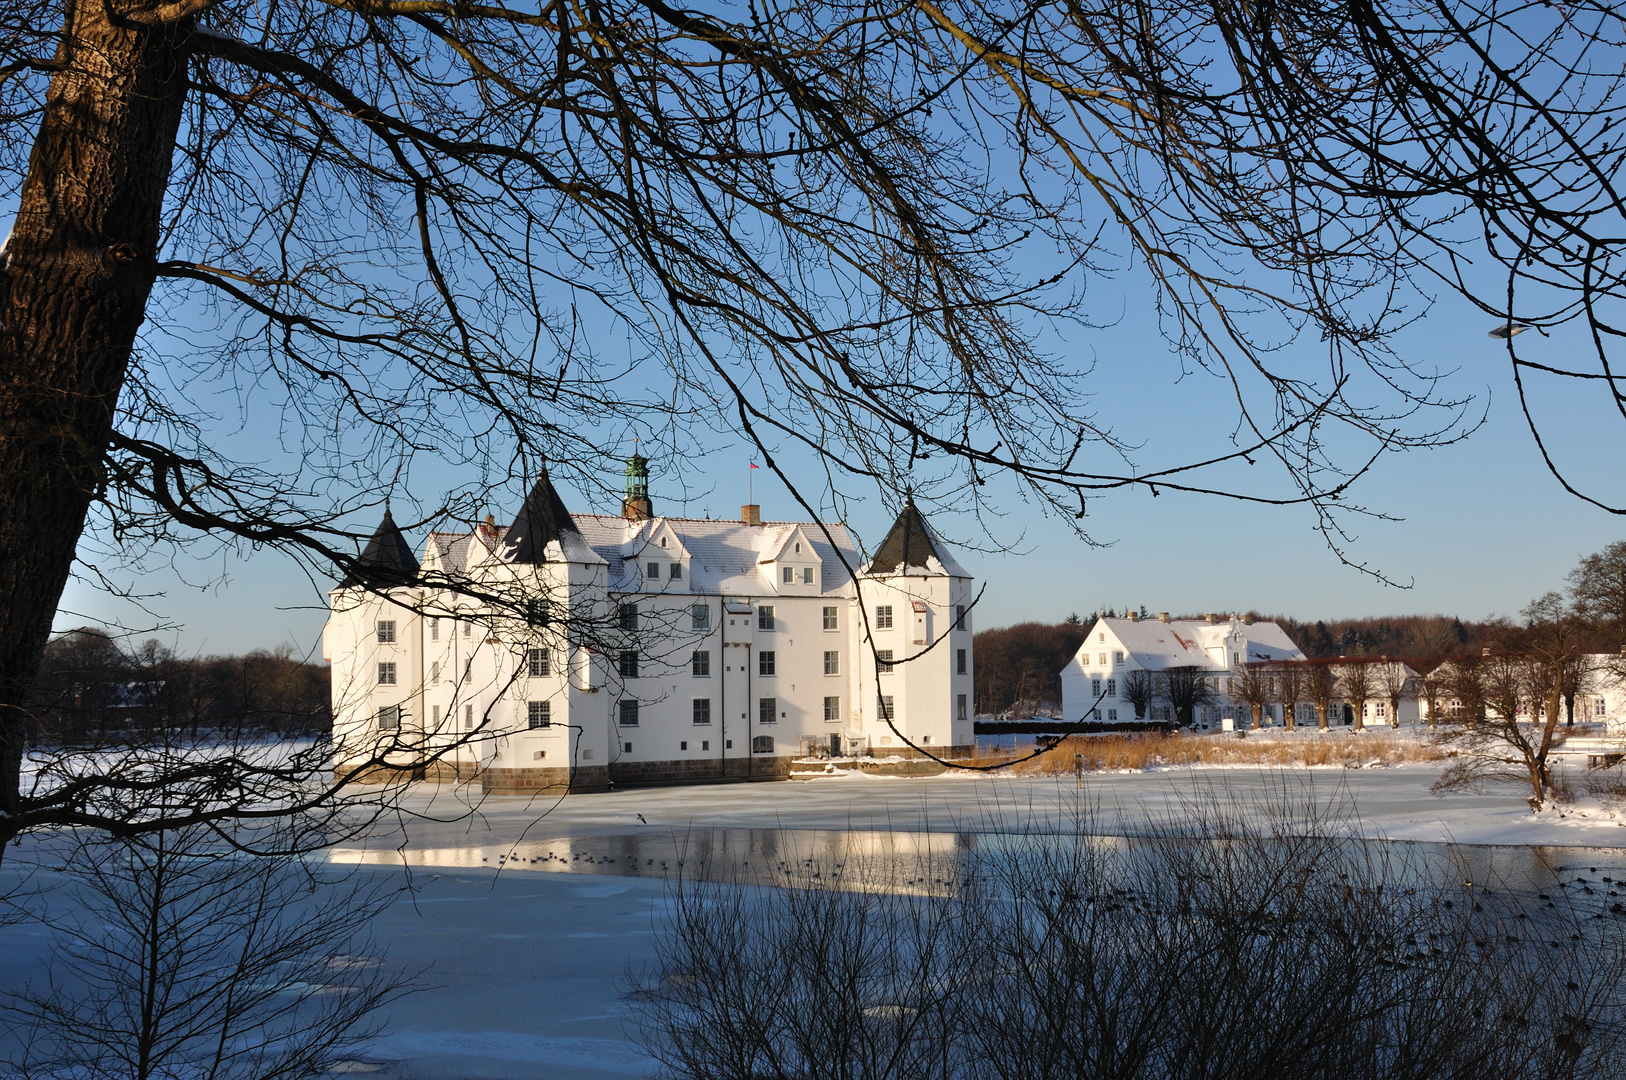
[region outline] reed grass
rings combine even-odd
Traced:
[[[1233,736],[1147,733],[1068,737],[1051,752],[1013,766],[1010,772],[1026,775],[1063,774],[1074,772],[1080,757],[1085,771],[1140,771],[1149,767],[1205,765],[1320,766],[1360,767],[1441,760],[1448,755],[1428,740],[1370,731],[1353,738],[1348,732],[1304,733],[1291,737],[1251,734],[1245,739]],[[1027,752],[975,756],[968,765],[993,765],[1026,756]]]

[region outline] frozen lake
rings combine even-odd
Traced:
[[[631,1038],[625,976],[653,963],[654,927],[680,856],[691,873],[703,853],[720,872],[770,882],[783,866],[812,858],[825,867],[853,858],[932,856],[937,867],[952,866],[957,853],[1029,827],[1068,829],[1079,798],[1092,806],[1092,830],[1106,834],[1138,831],[1148,815],[1180,815],[1183,804],[1202,799],[1312,798],[1335,808],[1328,825],[1336,831],[1412,844],[1470,846],[1456,853],[1477,873],[1530,884],[1581,873],[1594,882],[1626,876],[1626,820],[1595,804],[1533,820],[1516,788],[1439,799],[1429,794],[1434,766],[1358,770],[1176,769],[1140,774],[1089,774],[1080,793],[1072,777],[1023,780],[950,777],[911,780],[855,777],[784,783],[638,790],[555,798],[486,797],[423,785],[404,798],[409,816],[333,853],[334,860],[414,885],[382,916],[376,929],[398,958],[431,965],[428,989],[393,1006],[390,1032],[367,1048],[364,1069],[381,1080],[558,1077],[586,1079],[645,1075],[651,1067]],[[0,984],[16,985],[36,971],[44,942],[36,928],[0,929]]]

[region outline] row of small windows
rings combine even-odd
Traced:
[[[533,598],[526,601],[526,620],[533,625],[548,625],[552,622],[547,600]],[[623,603],[618,608],[619,629],[635,632],[639,626],[639,609],[637,603]],[[709,605],[696,604],[691,607],[691,630],[708,630],[711,625]],[[376,624],[376,638],[379,643],[395,643],[397,639],[396,620],[379,620]],[[877,629],[890,629],[894,626],[892,605],[877,605],[874,614],[874,624]],[[758,630],[773,631],[776,625],[774,605],[758,605]],[[829,631],[839,630],[839,606],[826,605],[822,609],[822,629]],[[440,617],[428,619],[430,640],[438,642]],[[965,630],[965,605],[957,605],[955,630]],[[812,568],[804,568],[803,582],[811,584]],[[472,623],[463,624],[463,637],[471,637]],[[672,564],[673,577],[681,577],[680,565]],[[1122,663],[1122,653],[1114,653],[1115,662]],[[785,572],[788,576],[794,568],[786,567]],[[1101,661],[1105,665],[1105,653]]]
[[[552,724],[552,702],[547,700],[527,701],[527,729],[532,730],[550,728]],[[640,723],[641,702],[630,698],[617,701],[618,724],[621,728],[637,728]],[[758,703],[758,723],[773,724],[786,715],[779,707],[777,697],[762,697]],[[393,705],[379,708],[376,715],[378,729],[382,731],[400,730],[401,706]],[[692,723],[697,726],[710,726],[712,719],[711,698],[694,698],[692,702]],[[841,719],[841,698],[837,695],[823,697],[823,720],[828,723],[839,723]],[[877,714],[883,720],[894,718],[894,695],[878,695]],[[968,713],[968,697],[959,693],[956,697],[956,720],[966,720]],[[472,730],[474,725],[474,705],[466,704],[463,708],[464,730]],[[432,708],[432,725],[438,730],[441,718],[441,707],[435,704]],[[1116,710],[1110,710],[1112,718],[1116,718]]]
[[[641,704],[638,700],[627,698],[617,702],[617,722],[619,727],[632,728],[640,726]],[[763,697],[758,700],[758,723],[772,724],[787,714],[780,709],[777,697]],[[712,704],[710,698],[694,698],[692,702],[692,723],[697,726],[709,726],[712,721]],[[829,723],[838,723],[841,719],[841,698],[833,695],[823,697],[823,719]],[[550,702],[530,702],[530,728],[549,726],[547,721],[536,722],[539,715],[545,717],[549,715]],[[890,706],[892,698],[887,696],[884,700]]]
[[[401,721],[401,708],[398,704],[379,708],[376,714],[376,720],[379,730],[386,731],[399,730]],[[463,726],[465,731],[472,731],[474,727],[474,707],[471,703],[463,706]],[[431,711],[431,722],[434,730],[438,730],[441,723],[441,706],[433,705]],[[533,714],[535,705],[543,704],[545,713],[548,703],[538,703],[532,702]],[[532,727],[547,726],[532,723]]]
[[[526,669],[529,677],[546,678],[552,675],[551,653],[544,649],[529,649],[526,653]],[[639,655],[633,650],[623,650],[618,657],[618,674],[623,678],[638,678],[640,673]],[[697,650],[692,653],[691,672],[694,677],[710,678],[710,650]],[[763,650],[758,653],[758,676],[775,677],[777,666],[776,650]],[[397,663],[393,661],[377,663],[378,685],[397,685]],[[828,676],[840,675],[840,653],[836,649],[823,652],[823,673]],[[876,650],[878,674],[892,674],[895,666],[893,650]],[[967,650],[959,648],[956,652],[956,673],[965,674],[967,670]],[[439,661],[430,664],[430,684],[440,684],[442,671]],[[465,659],[463,676],[465,680],[471,675],[472,659]],[[1108,679],[1108,696],[1115,694],[1115,680]],[[1098,679],[1093,682],[1093,693],[1098,696],[1102,690]]]

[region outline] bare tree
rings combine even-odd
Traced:
[[[1261,728],[1264,711],[1275,698],[1276,691],[1272,674],[1266,664],[1250,663],[1243,666],[1231,694],[1249,706],[1251,717],[1251,726],[1255,731]]]
[[[1177,726],[1188,727],[1195,725],[1196,710],[1216,699],[1216,695],[1205,670],[1195,666],[1184,665],[1169,668],[1160,674],[1160,694],[1171,703]]]
[[[1438,725],[1443,705],[1442,697],[1449,691],[1449,676],[1452,669],[1446,664],[1436,664],[1419,679],[1419,697],[1427,712],[1427,722],[1430,729]]]
[[[797,860],[774,890],[685,879],[676,885],[663,920],[656,968],[637,979],[632,994],[644,1044],[670,1075],[688,1080],[771,1076],[831,1080],[982,1080],[1023,1077],[1104,1077],[1151,1080],[1180,1076],[1444,1080],[1463,1077],[1602,1079],[1616,1074],[1623,1029],[1619,1011],[1626,961],[1617,920],[1601,918],[1603,899],[1568,889],[1541,912],[1546,930],[1525,919],[1528,894],[1473,886],[1454,863],[1359,840],[1326,838],[1330,809],[1289,804],[1235,805],[1201,794],[1173,817],[1139,823],[1118,843],[1103,845],[1088,812],[1076,812],[1066,828],[1034,827],[1013,844],[962,848],[952,858]],[[1215,1005],[1249,1001],[1274,1014],[1292,1008],[1300,1023],[1263,1026],[1249,1010]]]
[[[1461,736],[1465,751],[1449,765],[1435,785],[1440,791],[1475,787],[1487,781],[1511,781],[1528,785],[1531,810],[1540,811],[1552,793],[1553,781],[1550,760],[1555,744],[1564,670],[1578,652],[1573,617],[1556,594],[1548,594],[1525,609],[1525,626],[1504,626],[1499,646],[1478,665],[1486,716]],[[1519,724],[1521,710],[1529,712],[1529,727]]]
[[[1325,731],[1329,726],[1329,712],[1338,692],[1338,677],[1336,669],[1328,662],[1313,662],[1305,669],[1305,693],[1317,710],[1319,729]]]
[[[1290,730],[1296,727],[1296,710],[1305,693],[1305,666],[1302,662],[1286,661],[1271,665],[1271,679],[1276,698],[1280,705],[1285,726]]]
[[[1415,700],[1417,696],[1416,681],[1403,662],[1388,661],[1379,665],[1376,674],[1377,688],[1387,706],[1390,725],[1395,728],[1400,727],[1400,713],[1402,702],[1406,700]]]
[[[1584,616],[1599,626],[1614,633],[1616,650],[1626,650],[1626,541],[1619,541],[1606,547],[1603,551],[1584,557],[1568,576],[1570,594],[1576,606]]]
[[[1588,693],[1594,684],[1597,669],[1590,654],[1580,653],[1564,663],[1560,679],[1560,691],[1565,706],[1566,727],[1573,727],[1575,720],[1576,699]]]
[[[48,896],[44,912],[31,912],[53,936],[45,982],[18,989],[7,1005],[23,1035],[22,1057],[9,1063],[21,1077],[76,1075],[148,1080],[185,1075],[248,1080],[295,1080],[332,1069],[381,1029],[378,1011],[410,985],[367,932],[367,921],[391,896],[359,879],[334,879],[296,854],[247,858],[205,827],[193,826],[127,840],[82,833],[38,845],[70,884]],[[247,846],[295,847],[261,837]]]
[[[433,459],[474,476],[467,488],[418,506],[413,524],[478,520],[487,497],[537,474],[544,457],[595,487],[624,432],[661,432],[679,469],[697,433],[725,425],[755,443],[769,468],[805,453],[827,474],[838,511],[856,482],[980,510],[988,476],[1002,472],[1082,531],[1086,498],[1132,486],[1305,506],[1341,558],[1350,487],[1382,454],[1442,443],[1473,429],[1478,413],[1428,364],[1391,352],[1390,340],[1441,280],[1502,325],[1517,378],[1611,378],[1520,356],[1512,324],[1606,326],[1620,250],[1611,185],[1621,148],[1606,128],[1619,85],[1576,57],[1620,28],[1615,7],[1587,0],[1526,35],[1522,8],[1478,12],[1304,3],[1267,21],[1238,9],[1043,4],[754,7],[740,18],[643,1],[519,8],[426,1],[115,0],[103,6],[20,0],[0,15],[0,176],[16,207],[0,270],[0,596],[0,842],[18,830],[97,816],[21,789],[21,715],[76,549],[158,553],[201,536],[292,552],[319,578],[357,569],[351,514],[392,494],[409,506],[413,463]],[[1235,450],[1147,470],[1090,410],[1081,371],[1040,348],[1047,317],[1080,318],[1085,275],[1129,257],[1146,268],[1174,348],[1232,386],[1241,438]],[[283,415],[288,457],[269,462],[227,439],[190,394],[213,384],[255,388],[254,408]],[[1461,224],[1472,219],[1507,288],[1488,291],[1461,276]],[[237,814],[291,801],[289,785],[257,773]],[[1325,354],[1312,372],[1280,346],[1307,326]],[[1230,487],[1226,469],[1264,457],[1276,482]],[[1566,97],[1530,111],[1527,86],[1564,85]],[[1486,35],[1518,54],[1490,59]],[[1228,41],[1218,59],[1192,40]]]
[[[1377,686],[1371,664],[1358,660],[1339,663],[1338,670],[1339,693],[1352,710],[1354,727],[1357,731],[1365,729],[1364,715],[1368,702],[1377,694]]]
[[[1158,684],[1159,680],[1150,672],[1143,669],[1137,669],[1123,676],[1119,683],[1121,697],[1133,706],[1136,720],[1145,718],[1152,702],[1157,698],[1159,690]]]
[[[1446,687],[1453,701],[1449,711],[1471,728],[1486,716],[1485,658],[1483,654],[1468,654],[1452,660]]]

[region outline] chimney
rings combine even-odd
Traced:
[[[1170,623],[1170,614],[1166,611],[1158,613],[1158,618],[1160,622],[1166,623]]]
[[[1139,611],[1133,609],[1128,611],[1127,617],[1130,622],[1139,622]],[[1626,653],[1626,648],[1623,648],[1623,653]]]
[[[760,508],[759,504],[748,504],[741,507],[741,523],[748,525],[761,525],[761,521]]]
[[[1213,613],[1208,613],[1206,616],[1206,622],[1209,624],[1215,624],[1217,621],[1217,616]]]

